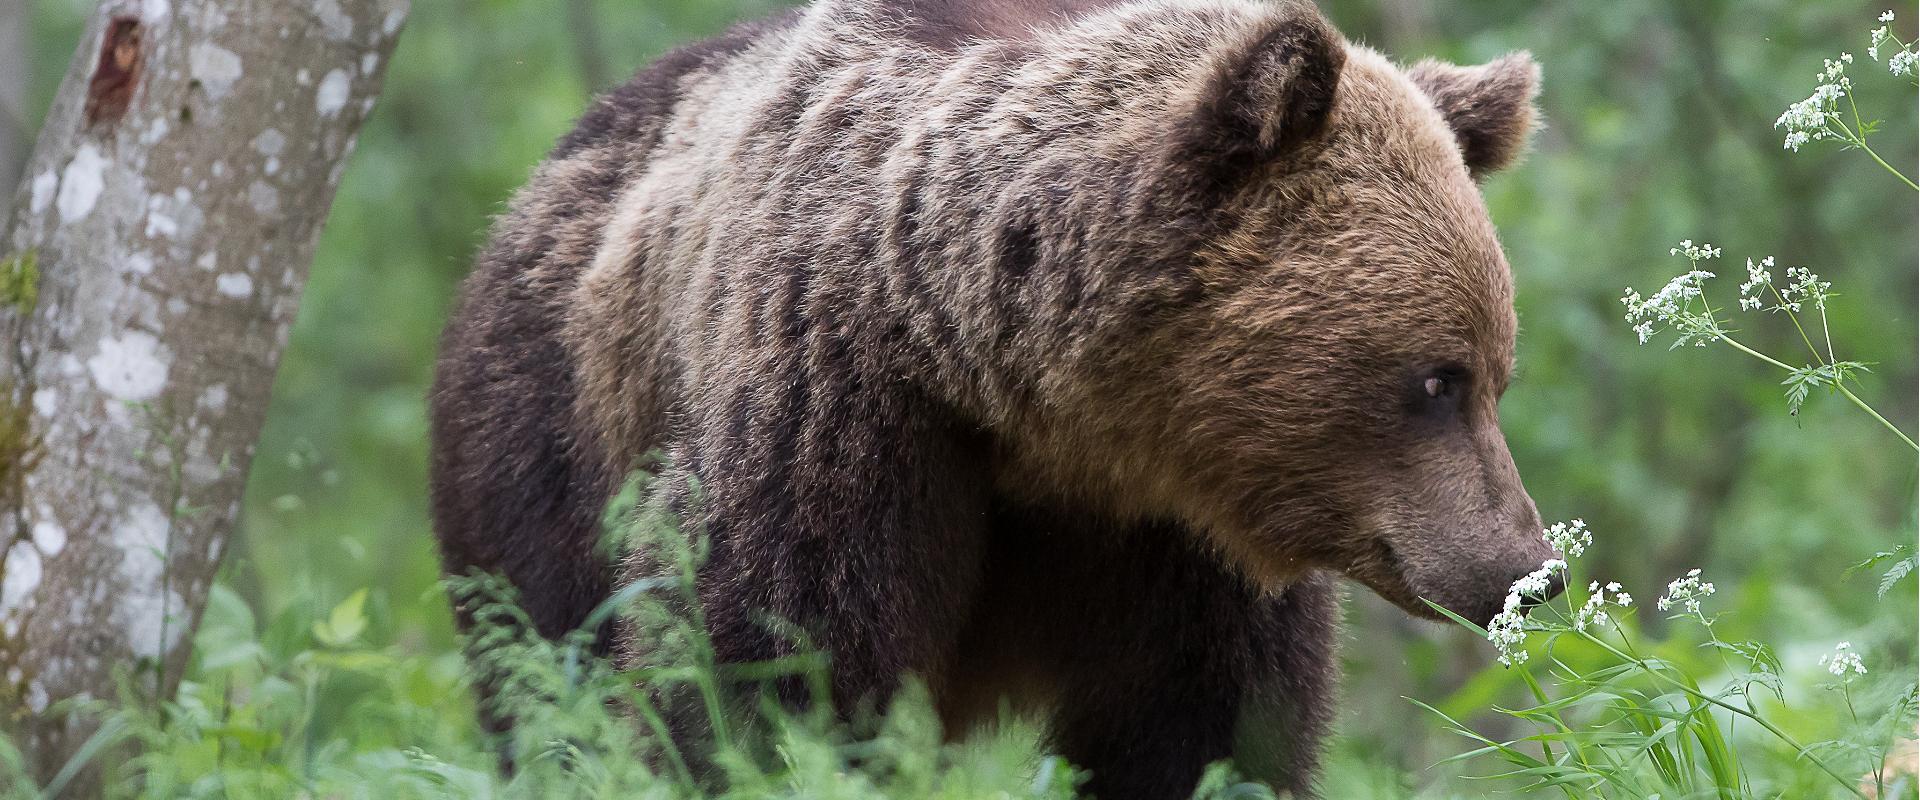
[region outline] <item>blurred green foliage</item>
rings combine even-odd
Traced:
[[[1852,639],[1876,667],[1911,674],[1916,646],[1913,581],[1877,601],[1874,573],[1843,577],[1846,566],[1915,536],[1913,455],[1863,415],[1833,398],[1816,397],[1797,418],[1787,416],[1775,370],[1724,349],[1640,347],[1619,316],[1621,288],[1657,286],[1684,268],[1666,249],[1684,237],[1725,247],[1722,275],[1737,275],[1739,258],[1775,254],[1782,266],[1806,264],[1836,284],[1832,337],[1845,357],[1874,364],[1862,395],[1911,433],[1916,428],[1916,197],[1861,155],[1818,145],[1788,154],[1771,121],[1811,89],[1823,56],[1864,51],[1880,5],[1790,0],[1617,0],[1610,2],[1327,0],[1321,6],[1348,35],[1406,61],[1427,56],[1477,63],[1515,49],[1530,49],[1545,67],[1544,126],[1531,159],[1484,186],[1514,267],[1522,326],[1519,379],[1503,403],[1504,424],[1522,473],[1547,520],[1584,516],[1600,537],[1586,564],[1647,598],[1687,568],[1701,566],[1720,583],[1725,636],[1773,642],[1791,674],[1812,672],[1836,639]],[[366,588],[364,637],[417,657],[415,688],[447,689],[454,644],[426,516],[424,391],[448,303],[492,216],[597,90],[666,50],[778,5],[764,0],[418,2],[333,210],[280,375],[225,582],[233,591],[221,618],[252,608],[273,635],[305,643],[341,601]],[[1346,634],[1347,687],[1331,797],[1395,796],[1443,778],[1427,766],[1461,748],[1401,696],[1417,697],[1466,718],[1518,690],[1512,674],[1490,667],[1492,650],[1461,631],[1419,623],[1356,591]],[[1874,146],[1904,168],[1915,154],[1914,92],[1869,63],[1854,69],[1861,106],[1888,118]],[[90,2],[31,0],[38,107],[51,98]],[[1741,339],[1769,352],[1793,352],[1792,331],[1747,314]],[[466,699],[440,697],[449,725],[462,725]],[[341,702],[321,707],[345,716],[355,687],[329,684]],[[1911,41],[1910,13],[1895,28]]]

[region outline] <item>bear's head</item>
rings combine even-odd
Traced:
[[[1077,424],[1078,446],[1133,514],[1152,515],[1171,508],[1250,574],[1279,581],[1315,568],[1342,572],[1414,614],[1435,617],[1426,600],[1483,623],[1500,611],[1510,583],[1554,556],[1500,429],[1498,404],[1513,377],[1517,325],[1512,278],[1476,182],[1517,159],[1533,129],[1538,67],[1523,53],[1473,67],[1428,61],[1404,70],[1367,48],[1349,44],[1312,9],[1286,4],[1251,25],[1209,32],[1211,63],[1174,116],[1142,183],[1153,188],[1139,207],[1192,210],[1175,225],[1199,256],[1179,257],[1183,277],[1146,288],[1125,343],[1096,352],[1085,397],[1102,409]]]

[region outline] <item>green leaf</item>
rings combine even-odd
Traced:
[[[1916,556],[1910,555],[1894,563],[1883,575],[1877,590],[1878,596],[1884,597],[1898,581],[1914,572],[1916,565]]]
[[[313,632],[316,639],[329,646],[340,647],[351,643],[367,628],[367,620],[363,611],[369,591],[364,588],[355,592],[333,608],[327,620],[314,623]]]

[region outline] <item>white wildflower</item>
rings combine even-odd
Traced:
[[[1620,300],[1626,308],[1625,321],[1635,323],[1634,328],[1643,345],[1663,326],[1674,329],[1679,335],[1677,345],[1690,343],[1702,346],[1723,336],[1724,332],[1704,298],[1704,281],[1715,277],[1714,273],[1695,268],[1670,280],[1661,290],[1646,298],[1629,287]],[[1695,267],[1701,261],[1720,257],[1721,249],[1705,243],[1697,245],[1687,239],[1670,250],[1671,254],[1685,256]]]
[[[1903,49],[1888,58],[1886,63],[1890,72],[1897,76],[1913,76],[1916,72],[1916,66],[1920,66],[1920,55],[1910,49]]]
[[[1589,627],[1601,627],[1611,623],[1611,617],[1607,609],[1609,605],[1623,608],[1630,607],[1632,603],[1632,596],[1620,591],[1621,585],[1617,582],[1610,582],[1603,587],[1597,580],[1589,584],[1587,600],[1583,607],[1576,612],[1574,623],[1575,630],[1584,631]]]
[[[1803,267],[1788,267],[1785,275],[1790,284],[1780,290],[1784,309],[1799,313],[1804,302],[1811,302],[1816,309],[1824,310],[1825,302],[1830,295],[1831,282],[1822,281],[1818,275]]]
[[[1841,135],[1829,123],[1841,123],[1838,104],[1851,88],[1851,81],[1843,74],[1845,65],[1842,61],[1825,60],[1825,69],[1815,77],[1821,81],[1810,96],[1791,105],[1777,118],[1774,128],[1787,130],[1784,148],[1797,151],[1801,145],[1813,140],[1842,139]]]
[[[1691,570],[1683,577],[1670,582],[1665,593],[1655,604],[1660,611],[1667,611],[1675,605],[1682,605],[1689,614],[1700,614],[1702,599],[1715,593],[1714,583],[1700,581],[1701,570],[1696,568]]]
[[[1576,519],[1569,522],[1559,522],[1543,530],[1543,537],[1550,546],[1570,559],[1579,557],[1594,540],[1583,519]]]
[[[1487,625],[1487,638],[1498,650],[1498,662],[1506,666],[1513,666],[1527,662],[1528,654],[1524,649],[1525,629],[1521,607],[1528,598],[1543,598],[1551,585],[1553,576],[1567,570],[1567,562],[1559,559],[1551,559],[1544,562],[1540,568],[1513,582],[1503,604],[1503,611],[1495,616]]]
[[[1836,676],[1847,676],[1849,672],[1856,674],[1864,675],[1867,671],[1860,655],[1856,652],[1852,651],[1850,642],[1844,641],[1837,644],[1833,653],[1821,656],[1819,663],[1827,668],[1830,673]]]
[[[1878,21],[1885,23],[1891,23],[1895,18],[1895,13],[1891,10],[1886,10],[1878,17]]]
[[[1740,286],[1741,298],[1738,305],[1744,310],[1759,310],[1763,305],[1762,291],[1773,284],[1773,277],[1770,270],[1774,263],[1773,256],[1764,257],[1757,265],[1752,259],[1748,259],[1746,265],[1748,280]]]

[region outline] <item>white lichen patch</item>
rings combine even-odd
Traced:
[[[195,262],[196,266],[203,271],[214,271],[218,269],[218,252],[210,250],[201,255]]]
[[[200,82],[210,99],[218,101],[224,98],[243,74],[243,66],[240,57],[232,52],[217,45],[201,42],[193,45],[188,54],[188,64],[191,76]]]
[[[216,278],[216,288],[219,293],[230,298],[243,299],[251,295],[253,290],[253,282],[251,276],[244,273],[235,272],[222,274]]]
[[[30,213],[36,216],[42,214],[51,206],[58,187],[58,176],[54,171],[49,170],[35,177],[31,185],[30,204]]]
[[[133,253],[127,259],[126,264],[128,271],[142,275],[151,274],[155,265],[151,256],[145,253]]]
[[[62,552],[67,542],[67,531],[52,519],[42,519],[33,526],[31,535],[34,546],[44,557],[50,558]]]
[[[280,208],[280,199],[278,190],[263,181],[256,180],[249,185],[247,196],[249,204],[257,214],[263,217],[272,217],[278,215]]]
[[[113,548],[122,554],[120,572],[133,594],[148,594],[159,588],[158,584],[164,572],[164,556],[171,519],[158,505],[147,499],[139,499],[129,507],[113,528]]]
[[[336,0],[313,0],[311,8],[313,14],[318,20],[327,36],[336,41],[343,41],[352,38],[354,26],[353,19],[343,11]]]
[[[372,52],[368,52],[362,56],[360,64],[360,69],[363,76],[372,76],[378,68],[380,58],[378,53]]]
[[[140,140],[143,145],[153,145],[165,137],[170,130],[169,124],[165,116],[155,118],[149,126],[143,130],[140,136]]]
[[[120,610],[121,623],[125,625],[130,649],[137,656],[163,657],[177,646],[185,632],[186,611],[183,598],[173,589],[160,590],[151,586],[140,586],[124,600]]]
[[[316,92],[316,109],[322,117],[333,117],[344,107],[349,97],[351,88],[351,79],[345,70],[337,68],[328,72],[321,80]]]
[[[154,399],[164,389],[169,371],[168,356],[155,337],[145,332],[130,331],[117,338],[102,338],[99,351],[85,363],[96,386],[107,395],[119,400],[133,402]]]
[[[141,7],[141,16],[148,25],[157,25],[165,23],[171,15],[171,5],[170,0],[145,0]]]
[[[225,411],[229,396],[229,391],[226,385],[222,383],[212,385],[205,389],[197,402],[198,407],[214,414],[219,414]]]
[[[384,20],[382,30],[384,35],[390,38],[398,33],[406,17],[405,5],[388,12]]]
[[[283,153],[287,141],[285,135],[274,128],[268,128],[256,136],[251,143],[254,150],[262,155],[272,157]]]
[[[36,415],[45,418],[53,418],[59,410],[61,398],[58,389],[50,387],[44,387],[33,391],[32,402]]]
[[[19,540],[7,551],[4,580],[0,580],[0,609],[11,609],[20,606],[38,587],[42,578],[42,565],[40,552],[29,542]]]
[[[92,211],[105,187],[106,170],[109,164],[92,142],[81,145],[61,178],[56,203],[62,222],[69,223],[83,219]]]
[[[145,234],[150,238],[190,239],[197,233],[204,218],[203,213],[194,201],[192,192],[184,187],[179,187],[169,196],[156,194],[149,197]]]

